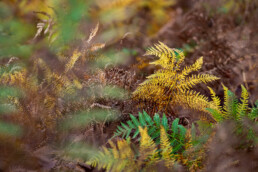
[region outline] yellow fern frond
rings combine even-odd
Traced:
[[[186,78],[184,82],[178,84],[177,87],[178,89],[183,90],[189,89],[196,85],[200,83],[205,83],[206,85],[206,83],[214,81],[219,79],[219,78],[212,75],[206,74],[201,74],[197,75],[194,75],[190,77]]]
[[[67,72],[72,69],[74,65],[80,56],[82,55],[81,52],[80,52],[77,50],[76,49],[73,53],[72,57],[71,57],[65,67],[65,72]]]
[[[109,141],[111,148],[109,149],[103,146],[102,149],[104,150],[99,152],[93,158],[86,162],[86,163],[91,165],[94,167],[98,166],[98,169],[104,168],[108,171],[112,171],[119,172],[129,168],[132,169],[127,171],[133,171],[138,168],[137,167],[135,163],[134,157],[134,153],[131,148],[130,146],[130,142],[128,142],[125,140],[118,140],[117,143],[117,148],[116,145],[111,141]]]
[[[215,106],[208,101],[208,97],[206,97],[197,92],[193,91],[185,91],[180,93],[179,93],[173,96],[177,97],[176,98],[176,100],[175,100],[177,104],[182,106],[186,108],[191,108],[196,110],[201,111],[207,112],[206,108],[212,108]]]
[[[118,8],[125,7],[131,4],[135,1],[137,0],[97,0],[97,3],[100,9],[104,10],[108,10],[114,8]]]
[[[154,109],[155,108],[166,110],[169,104],[173,106],[178,104],[179,105],[183,105],[183,107],[187,107],[206,112],[205,108],[214,107],[213,103],[208,101],[206,97],[190,91],[192,87],[200,83],[206,84],[209,82],[217,80],[219,78],[212,75],[203,74],[188,76],[192,71],[198,71],[201,67],[203,63],[203,57],[199,58],[193,65],[186,67],[180,72],[180,66],[185,58],[184,53],[179,50],[170,48],[160,41],[159,43],[148,49],[145,55],[154,55],[160,58],[150,64],[160,65],[162,68],[151,75],[147,77],[147,80],[140,84],[137,89],[133,93],[133,98],[140,102],[151,103],[155,105]],[[196,102],[198,105],[194,106]]]
[[[154,55],[160,58],[159,59],[153,62],[149,63],[152,64],[159,65],[163,67],[164,68],[173,69],[175,61],[176,55],[175,51],[164,44],[165,43],[159,42],[159,44],[155,44],[154,47],[149,48],[145,54],[146,55]]]
[[[223,115],[224,119],[228,119],[229,118],[231,114],[229,113],[231,113],[230,106],[231,103],[230,102],[228,94],[229,89],[223,84],[222,84],[224,91],[224,103],[222,115]]]
[[[245,114],[248,107],[248,101],[249,97],[248,92],[244,86],[242,84],[241,86],[242,90],[241,97],[241,103],[238,104],[237,111],[237,116],[241,117]]]
[[[38,58],[37,62],[41,69],[42,68],[43,69],[45,77],[48,82],[50,82],[52,74],[52,72],[48,65],[47,65],[45,61],[40,58]]]
[[[155,162],[156,159],[157,161],[158,155],[158,154],[156,146],[154,142],[148,134],[148,131],[146,126],[143,130],[140,125],[139,127],[139,131],[141,136],[140,143],[140,150],[141,158],[145,160],[149,159],[149,163]]]
[[[179,75],[181,76],[178,78],[182,79],[186,78],[184,77],[186,76],[190,74],[190,73],[194,71],[198,71],[200,68],[201,70],[201,68],[203,64],[203,57],[200,57],[194,64],[188,67],[185,67],[181,73]]]
[[[222,108],[220,104],[221,104],[221,101],[219,97],[217,96],[216,95],[216,94],[212,88],[208,87],[208,88],[210,91],[213,102],[216,107],[216,111],[217,109],[220,114],[222,112]]]
[[[5,71],[1,74],[0,75],[0,83],[6,85],[10,85],[15,86],[13,85],[19,86],[23,86],[26,82],[27,76],[26,78],[27,72],[28,71],[24,68],[20,68],[21,67],[17,68],[12,69],[14,68],[10,69],[12,70],[8,70],[2,69]],[[0,68],[2,71],[1,67]]]
[[[108,143],[110,144],[114,158],[117,159],[119,158],[119,153],[117,149],[115,144],[114,144],[110,139]]]
[[[175,160],[172,156],[171,154],[172,152],[172,146],[171,148],[170,143],[167,135],[165,130],[163,126],[161,126],[160,131],[160,144],[162,160],[166,161],[165,162],[165,165],[169,168],[171,168],[174,164]]]

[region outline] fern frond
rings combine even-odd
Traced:
[[[146,55],[154,55],[160,58],[160,59],[150,63],[151,64],[159,65],[163,67],[163,68],[172,69],[173,69],[176,58],[176,54],[173,49],[170,48],[163,43],[161,42],[158,43],[160,44],[155,44],[154,47],[149,48],[145,54]]]
[[[248,118],[252,120],[257,120],[258,118],[258,100],[256,100],[255,107],[252,107],[251,111],[247,114]]]
[[[223,113],[222,113],[224,117],[224,118],[228,119],[230,115],[231,111],[230,106],[231,106],[231,102],[228,92],[229,91],[227,87],[222,84],[224,91],[224,100]]]
[[[220,106],[221,102],[221,101],[219,97],[217,96],[216,95],[216,94],[212,88],[208,87],[208,88],[210,91],[213,102],[216,107],[216,108],[220,114],[222,110],[221,104]]]
[[[169,168],[171,168],[174,164],[175,160],[173,156],[172,158],[172,151],[173,151],[171,146],[170,145],[169,139],[166,132],[165,128],[162,126],[161,125],[160,134],[160,145],[162,160],[166,161],[165,162],[165,165]]]
[[[180,105],[186,108],[191,108],[196,110],[201,111],[207,112],[206,108],[213,107],[213,106],[208,100],[208,98],[202,95],[200,95],[200,93],[193,91],[183,91],[185,92],[180,92],[173,96],[177,97],[176,98],[174,101],[179,105]]]
[[[155,104],[153,108],[157,108],[159,110],[167,110],[168,105],[172,106],[172,107],[179,104],[187,108],[192,108],[200,111],[209,112],[204,108],[214,107],[213,103],[208,101],[206,97],[190,91],[192,87],[200,83],[207,83],[216,80],[220,78],[211,75],[205,74],[194,75],[189,77],[187,77],[191,72],[196,71],[200,69],[203,63],[203,57],[199,58],[193,65],[186,67],[180,72],[180,66],[184,59],[185,58],[183,52],[179,50],[170,48],[161,42],[148,49],[145,55],[154,55],[160,58],[150,64],[160,65],[162,68],[151,75],[147,77],[147,80],[140,84],[137,89],[133,93],[133,98],[141,102]],[[197,103],[197,106],[194,104]]]
[[[26,83],[27,78],[26,80],[27,71],[24,69],[20,69],[18,70],[13,70],[12,72],[12,70],[8,72],[4,72],[4,73],[0,75],[0,83],[6,85],[10,85],[15,86],[13,85],[20,86],[24,86]]]
[[[220,122],[227,119],[232,119],[236,121],[239,121],[245,117],[245,116],[249,118],[250,119],[254,119],[251,114],[256,111],[254,109],[253,107],[250,113],[247,113],[251,110],[248,107],[248,97],[249,99],[248,93],[244,86],[241,85],[242,89],[241,98],[241,102],[238,101],[234,93],[231,92],[226,86],[222,85],[224,90],[224,102],[223,109],[220,105],[220,101],[218,97],[216,96],[214,91],[210,88],[209,88],[211,92],[213,101],[215,106],[216,107],[210,108],[205,109],[208,110],[216,120],[216,121]]]
[[[179,75],[180,80],[181,79],[182,79],[186,78],[184,77],[190,74],[192,72],[200,70],[203,64],[203,57],[200,57],[194,64],[190,66],[186,66]]]
[[[242,84],[241,86],[242,90],[241,97],[241,103],[238,104],[237,111],[237,116],[242,117],[246,114],[246,111],[248,107],[248,98],[249,100],[248,92],[244,86]]]
[[[129,167],[133,170],[132,171],[136,168],[137,170],[134,158],[134,153],[131,148],[130,145],[130,141],[122,140],[118,140],[117,143],[117,147],[119,148],[116,148],[116,145],[111,141],[109,141],[110,146],[111,144],[111,149],[107,149],[106,147],[102,147],[103,151],[99,151],[95,156],[85,163],[92,165],[94,167],[98,166],[98,169],[104,168],[108,171],[117,171],[117,172],[121,171],[126,168],[130,168]]]
[[[74,65],[80,56],[82,55],[81,52],[80,52],[77,50],[76,49],[73,53],[72,57],[70,58],[68,62],[65,66],[65,72],[67,72],[73,68],[74,66]]]
[[[139,131],[141,136],[140,143],[140,147],[139,151],[143,159],[148,159],[150,164],[153,162],[157,161],[158,157],[158,152],[155,144],[151,137],[148,135],[148,131],[146,126],[144,129],[140,126],[139,127]]]
[[[179,89],[182,91],[183,90],[189,89],[196,85],[200,83],[205,83],[206,85],[206,83],[214,81],[219,79],[219,78],[212,75],[206,74],[200,74],[198,75],[194,75],[190,77],[186,78],[184,82],[178,84],[177,87]]]

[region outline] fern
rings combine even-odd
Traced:
[[[167,134],[168,133],[169,133],[168,137],[173,140],[170,144],[175,148],[173,149],[174,153],[181,151],[184,145],[185,141],[186,130],[183,126],[178,124],[179,123],[179,119],[178,118],[173,121],[171,126],[169,126],[167,118],[165,114],[160,118],[159,114],[155,114],[153,118],[144,111],[143,112],[143,113],[139,112],[139,119],[132,115],[130,115],[131,120],[128,120],[125,125],[125,123],[121,123],[121,126],[118,126],[117,129],[114,134],[113,138],[116,137],[120,136],[123,138],[129,138],[131,135],[133,139],[134,139],[138,137],[140,132],[139,130],[139,126],[142,127],[147,127],[148,133],[151,138],[158,144],[160,141],[160,127],[163,126]]]
[[[214,107],[214,103],[208,101],[208,98],[204,96],[197,92],[191,90],[194,86],[200,83],[206,83],[220,79],[212,75],[202,74],[189,76],[190,73],[194,71],[198,71],[201,67],[203,63],[203,58],[198,59],[192,66],[186,67],[182,70],[180,68],[183,62],[185,57],[183,53],[179,50],[170,48],[161,42],[148,49],[145,55],[154,55],[160,58],[150,64],[160,65],[162,68],[151,75],[147,77],[147,80],[140,84],[138,88],[133,92],[133,98],[141,102],[148,102],[156,105],[157,106],[152,108],[157,108],[160,110],[166,110],[169,105],[173,106],[180,105],[186,108],[191,108],[196,110],[201,111],[207,112],[206,108]]]
[[[223,107],[220,106],[221,102],[221,100],[216,96],[214,91],[210,88],[209,88],[212,95],[212,98],[214,102],[215,106],[215,108],[207,108],[207,109],[213,116],[215,120],[219,122],[223,121],[227,119],[231,119],[236,121],[240,121],[245,117],[252,119],[254,119],[256,115],[257,118],[257,109],[256,107],[250,108],[248,106],[248,101],[249,97],[246,88],[242,85],[241,84],[242,92],[240,100],[239,102],[236,97],[227,87],[223,85],[224,93],[224,103]]]
[[[172,151],[173,153],[173,148],[171,146],[169,141],[169,137],[168,137],[165,129],[162,125],[160,131],[160,133],[161,137],[160,135],[161,140],[160,141],[161,157],[165,162],[165,165],[170,168],[173,166],[175,161],[176,161],[174,157],[172,156],[171,155]]]
[[[136,152],[131,148],[131,144],[130,139],[124,140],[117,140],[117,146],[111,141],[109,141],[111,148],[102,147],[103,151],[99,151],[94,157],[90,159],[87,163],[93,166],[98,166],[98,168],[106,168],[107,171],[136,171],[156,165],[161,161],[164,161],[166,166],[171,169],[177,160],[176,157],[173,153],[173,149],[171,145],[170,146],[170,141],[163,126],[160,126],[160,132],[161,130],[160,139],[161,141],[160,146],[160,150],[161,154],[159,154],[158,146],[148,134],[148,130],[147,127],[141,128],[143,127],[139,126],[139,131],[141,136],[139,148]]]
[[[107,171],[139,171],[149,169],[153,167],[153,166],[157,166],[159,162],[163,161],[165,166],[169,169],[173,169],[177,163],[181,163],[187,166],[190,170],[193,169],[197,170],[202,167],[201,163],[204,158],[204,151],[203,147],[198,148],[200,149],[195,149],[194,144],[195,146],[194,140],[191,136],[190,132],[185,133],[187,138],[184,148],[185,151],[180,153],[175,153],[175,147],[171,144],[174,140],[167,132],[164,126],[161,124],[159,129],[160,133],[159,136],[160,142],[155,144],[155,142],[148,133],[148,127],[143,127],[139,126],[139,132],[141,137],[140,141],[139,146],[134,145],[133,147],[129,136],[126,140],[117,140],[117,146],[111,141],[109,141],[110,149],[104,147],[98,152],[88,161],[86,163],[95,167],[102,168],[106,168]],[[174,123],[173,127],[178,129],[176,123]]]

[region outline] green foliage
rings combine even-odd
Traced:
[[[161,142],[159,151],[157,148],[157,146],[153,140],[148,134],[147,127],[143,128],[139,125],[139,132],[141,136],[139,148],[136,150],[132,149],[130,139],[124,140],[117,140],[117,146],[111,141],[109,141],[111,148],[102,147],[103,151],[99,151],[96,155],[91,158],[87,163],[93,166],[98,166],[98,168],[105,168],[109,171],[134,171],[145,170],[155,165],[161,161],[164,161],[166,166],[172,168],[176,161],[175,155],[172,153],[173,147],[171,147],[170,142],[168,138],[165,130],[163,126],[160,126],[160,138]]]
[[[257,143],[258,137],[256,132],[255,131],[255,127],[257,124],[258,113],[258,109],[257,102],[254,107],[250,108],[248,105],[248,98],[249,100],[248,92],[245,87],[241,84],[242,91],[240,101],[237,98],[234,93],[230,91],[227,87],[223,85],[224,91],[224,98],[223,107],[220,106],[221,102],[219,98],[216,96],[214,91],[210,88],[209,88],[211,92],[213,101],[216,105],[216,109],[209,109],[209,108],[206,110],[210,111],[216,121],[221,122],[228,120],[235,122],[237,127],[236,126],[235,131],[239,134],[244,133],[242,132],[247,132],[247,136],[246,139],[249,140],[253,141]],[[250,123],[252,124],[247,124]]]
[[[253,120],[258,117],[257,108],[258,107],[249,108],[248,105],[248,100],[249,98],[248,93],[246,89],[243,85],[241,85],[242,91],[241,97],[239,102],[238,100],[234,93],[230,91],[227,87],[223,85],[224,91],[224,98],[223,107],[221,107],[221,100],[216,96],[214,91],[210,88],[209,88],[212,95],[212,98],[215,105],[215,108],[207,108],[207,109],[213,116],[216,121],[221,122],[227,119],[231,119],[236,121],[240,121],[241,120],[245,117],[247,117]]]
[[[116,118],[116,113],[115,111],[99,110],[95,109],[88,112],[87,111],[79,112],[76,114],[72,114],[73,118],[71,119],[67,119],[63,122],[61,123],[60,127],[65,130],[74,129],[87,126],[95,121],[109,121]]]
[[[139,119],[132,115],[130,115],[131,120],[128,120],[125,125],[125,123],[121,123],[121,126],[118,126],[116,132],[115,132],[113,137],[121,136],[122,138],[126,138],[127,140],[131,135],[133,139],[138,137],[140,132],[138,127],[147,127],[148,135],[157,143],[161,142],[160,141],[160,126],[163,126],[170,140],[172,140],[171,143],[174,152],[182,151],[183,147],[185,143],[186,134],[186,130],[183,126],[179,124],[179,120],[178,118],[173,121],[171,126],[169,126],[168,121],[168,120],[165,114],[163,114],[162,119],[159,114],[155,114],[153,118],[144,111],[143,112],[143,113],[139,112]]]
[[[156,166],[158,163],[163,162],[165,166],[169,169],[174,169],[177,165],[181,163],[187,166],[190,170],[194,169],[195,170],[202,168],[202,163],[204,156],[204,148],[202,145],[207,141],[201,141],[197,136],[195,131],[191,132],[195,134],[195,139],[192,139],[190,132],[182,134],[185,139],[183,145],[183,149],[180,153],[178,150],[178,145],[174,145],[178,140],[175,135],[172,138],[173,132],[171,135],[166,129],[160,121],[158,127],[154,121],[150,122],[158,128],[158,136],[159,142],[156,141],[148,134],[150,126],[146,125],[147,121],[141,120],[141,122],[133,118],[134,123],[137,123],[140,136],[139,146],[134,145],[129,137],[125,140],[117,140],[117,147],[115,143],[109,140],[109,144],[112,148],[104,147],[97,153],[88,161],[86,163],[99,168],[104,168],[110,171],[147,171],[151,168]],[[177,131],[181,129],[178,124],[178,118],[172,125],[171,130]],[[196,146],[198,142],[198,148]],[[166,121],[164,124],[166,125]]]

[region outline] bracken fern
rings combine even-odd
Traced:
[[[143,112],[143,113],[139,112],[139,121],[135,116],[131,115],[130,116],[131,120],[128,120],[125,125],[125,123],[121,123],[121,126],[118,126],[116,132],[115,132],[113,137],[117,137],[120,136],[127,139],[132,135],[132,139],[138,138],[136,137],[139,136],[140,130],[139,132],[139,127],[147,127],[148,134],[157,144],[160,143],[160,133],[161,135],[160,127],[163,126],[168,136],[169,139],[172,140],[171,144],[174,148],[173,147],[173,152],[183,151],[182,150],[185,143],[186,131],[186,129],[181,125],[177,123],[179,123],[179,119],[178,118],[173,121],[171,126],[169,126],[168,121],[168,120],[165,114],[164,114],[161,119],[159,114],[155,114],[153,118],[144,111]]]
[[[248,105],[248,101],[249,97],[248,92],[245,87],[241,84],[242,91],[240,101],[238,101],[238,100],[234,93],[230,91],[227,87],[223,85],[224,91],[224,97],[223,108],[221,105],[221,100],[216,95],[214,91],[209,87],[212,97],[213,103],[214,101],[215,107],[213,108],[207,108],[208,111],[212,114],[214,119],[219,122],[223,121],[227,119],[232,119],[238,121],[242,120],[245,116],[253,120],[258,117],[257,116],[257,107],[249,108]]]
[[[154,55],[160,58],[150,64],[160,65],[163,68],[151,75],[147,77],[147,80],[140,84],[138,88],[133,92],[133,98],[139,101],[142,107],[147,104],[145,103],[150,103],[152,107],[161,110],[166,111],[169,106],[174,106],[178,105],[187,108],[191,108],[196,110],[201,111],[207,112],[206,108],[210,108],[214,107],[213,102],[209,102],[208,98],[195,91],[191,90],[194,86],[200,83],[206,83],[220,79],[208,74],[201,74],[189,76],[190,72],[198,71],[201,67],[203,63],[203,57],[199,58],[193,65],[185,67],[183,70],[180,69],[181,65],[184,61],[185,57],[183,52],[177,49],[172,49],[167,46],[161,42],[148,49],[145,55]]]

